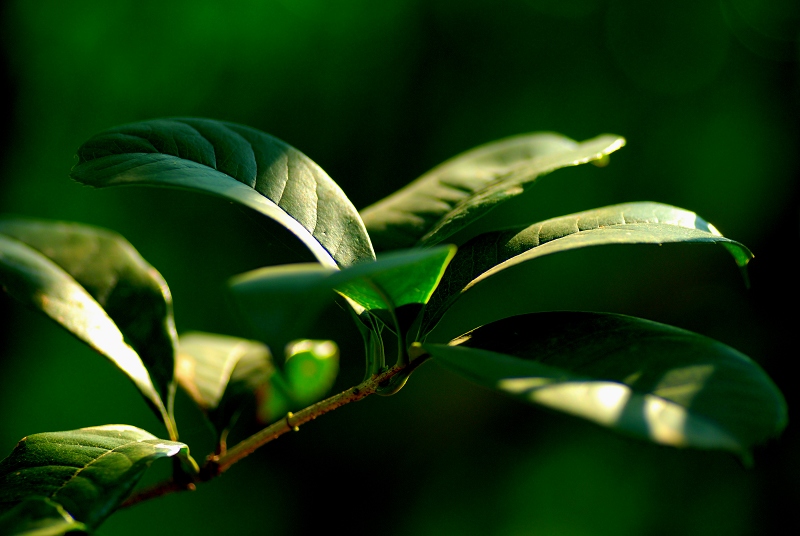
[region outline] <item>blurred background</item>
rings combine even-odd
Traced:
[[[794,382],[798,285],[790,258],[800,242],[798,187],[800,4],[794,0],[495,0],[305,0],[37,1],[7,0],[2,6],[0,76],[5,95],[0,108],[0,210],[3,215],[80,221],[121,232],[163,274],[173,291],[177,328],[251,336],[232,306],[224,282],[233,274],[294,258],[234,206],[199,195],[145,188],[91,190],[67,178],[78,146],[92,135],[121,123],[167,116],[201,116],[242,123],[278,136],[317,161],[361,209],[460,151],[506,136],[549,129],[581,141],[605,132],[626,136],[628,143],[605,168],[585,166],[558,171],[492,216],[484,225],[512,225],[625,201],[653,200],[691,209],[752,249],[751,288],[746,291],[734,263],[721,247],[685,246],[596,248],[542,259],[529,287],[498,298],[506,313],[559,309],[609,311],[635,315],[699,332],[737,348],[759,362],[784,392],[793,417],[798,398]],[[99,535],[248,534],[374,533],[392,535],[496,534],[501,535],[778,534],[778,523],[800,529],[800,439],[793,421],[781,438],[755,450],[755,465],[747,470],[728,454],[670,449],[636,442],[575,419],[525,405],[483,390],[429,363],[417,371],[398,396],[368,399],[334,412],[271,444],[195,492],[168,496],[113,515],[100,529]],[[0,303],[0,445],[4,456],[25,434],[124,422],[163,433],[128,380],[57,326],[2,296]],[[337,340],[342,351],[341,389],[361,379],[362,344],[347,315],[333,307],[312,336]],[[177,400],[180,431],[199,460],[211,449],[211,437],[183,395]]]

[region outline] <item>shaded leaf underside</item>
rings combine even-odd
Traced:
[[[626,433],[667,445],[730,450],[746,457],[748,449],[780,433],[786,423],[786,406],[782,394],[758,365],[734,349],[711,339],[673,327],[627,316],[598,313],[553,312],[532,314],[509,318],[480,327],[452,342],[452,346],[425,345],[426,349],[442,364],[479,384],[531,402],[579,416]]]

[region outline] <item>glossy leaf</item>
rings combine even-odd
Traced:
[[[186,189],[219,196],[246,206],[276,221],[295,234],[322,264],[333,267],[349,265],[374,258],[370,239],[356,210],[337,184],[316,164],[304,154],[280,140],[255,129],[237,124],[198,118],[169,118],[133,123],[110,129],[90,139],[78,151],[79,161],[70,174],[77,181],[97,187],[124,184],[142,184]]]
[[[479,384],[526,401],[582,417],[621,432],[666,445],[728,450],[747,458],[750,448],[779,434],[787,424],[786,400],[760,367],[741,353],[719,342],[691,332],[645,320],[620,315],[597,313],[555,312],[530,314],[509,318],[480,327],[445,345],[427,344],[423,347],[441,364]]]
[[[128,376],[166,424],[171,437],[177,437],[173,421],[151,379],[150,374],[139,356],[125,341],[122,333],[96,300],[63,269],[39,251],[16,239],[0,233],[0,283],[5,291],[22,303],[35,310],[41,311],[88,345],[110,360]]]
[[[555,218],[526,227],[488,233],[476,237],[461,247],[445,273],[426,310],[423,324],[425,333],[431,330],[450,306],[465,292],[481,281],[506,269],[545,255],[591,246],[621,244],[706,243],[720,244],[730,252],[745,274],[744,268],[753,255],[744,245],[724,237],[710,224],[692,212],[664,204],[648,202],[615,205]]]
[[[224,439],[226,432],[244,409],[257,407],[264,396],[267,383],[274,371],[269,349],[259,342],[229,336],[197,332],[181,334],[176,376],[180,385],[208,417],[220,438]]]
[[[624,139],[617,136],[605,135],[580,143],[558,134],[545,132],[515,136],[480,146],[457,156],[436,167],[402,189],[363,210],[361,215],[377,249],[394,249],[411,247],[419,243],[433,245],[446,239],[462,228],[484,215],[499,203],[522,193],[524,186],[540,176],[560,168],[600,159],[624,145]]]
[[[426,304],[456,251],[455,246],[443,246],[429,249],[414,249],[389,253],[381,256],[376,262],[360,264],[331,275],[330,280],[337,291],[365,309],[394,309],[411,304]]]
[[[174,398],[174,385],[175,351],[177,340],[172,310],[172,298],[166,282],[158,271],[145,261],[127,240],[115,233],[91,226],[73,223],[13,219],[0,221],[0,233],[13,237],[34,248],[54,262],[65,271],[92,296],[114,322],[143,362],[157,391],[172,416],[172,402]]]
[[[253,325],[258,338],[275,348],[304,337],[322,312],[335,299],[334,291],[346,297],[359,315],[365,310],[389,311],[391,315],[397,308],[414,304],[422,305],[427,302],[455,251],[451,245],[422,250],[418,249],[384,254],[377,261],[358,264],[338,271],[311,264],[301,264],[262,268],[234,277],[230,283],[233,294],[245,318]]]
[[[58,504],[48,499],[40,497],[31,497],[25,499],[0,517],[0,534],[8,536],[59,536],[63,534],[88,531],[88,527],[82,523],[78,522]]]
[[[140,429],[125,425],[108,425],[69,431],[35,434],[21,440],[10,455],[0,462],[0,512],[10,510],[28,498],[43,498],[59,506],[74,519],[93,530],[124,501],[147,469],[156,459],[177,456],[187,464],[192,464],[186,444],[160,439]],[[42,512],[48,520],[53,517],[51,510]]]

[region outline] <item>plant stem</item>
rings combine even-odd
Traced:
[[[386,386],[392,378],[402,372],[408,374],[427,360],[428,356],[422,355],[405,366],[395,366],[369,378],[358,385],[310,406],[294,414],[290,412],[283,418],[245,439],[224,453],[209,455],[196,480],[198,483],[210,480],[220,475],[233,465],[259,448],[286,433],[297,429],[302,425],[342,406],[362,399],[377,392]],[[196,483],[179,481],[173,478],[140,491],[128,498],[119,508],[126,508],[142,502],[168,494],[183,491],[193,491]]]
[[[222,454],[209,457],[203,472],[210,471],[209,478],[224,472],[232,465],[250,454],[262,446],[288,432],[297,430],[302,425],[342,406],[362,399],[378,391],[379,387],[406,367],[394,367],[382,373],[369,378],[360,384],[347,390],[312,405],[296,413],[288,413],[285,417],[247,438]]]
[[[120,505],[117,509],[122,509],[130,507],[142,502],[168,494],[181,491],[194,491],[196,487],[194,483],[183,483],[170,479],[142,490],[131,496]]]

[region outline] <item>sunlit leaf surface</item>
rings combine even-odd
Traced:
[[[621,244],[706,243],[720,244],[731,253],[745,275],[744,268],[753,255],[744,245],[724,237],[710,224],[692,212],[668,205],[650,202],[640,202],[609,206],[551,219],[522,228],[486,233],[471,240],[461,247],[447,269],[426,310],[423,325],[425,331],[432,329],[444,313],[462,294],[481,281],[506,269],[545,255],[591,246]],[[528,274],[518,273],[518,284],[530,284]]]
[[[138,354],[127,344],[122,333],[96,300],[63,269],[39,251],[10,236],[0,233],[0,283],[5,291],[22,303],[35,310],[41,311],[88,345],[109,359],[130,378],[164,421],[172,437],[176,437],[173,421],[155,387],[148,371]]]
[[[142,360],[161,398],[166,402],[170,415],[174,393],[174,357],[177,340],[172,310],[172,299],[168,286],[159,272],[143,259],[130,243],[118,234],[91,226],[73,223],[13,219],[0,221],[0,233],[13,237],[34,248],[57,264],[90,294],[110,317]]]
[[[80,182],[98,187],[123,184],[143,184],[192,190],[216,195],[244,205],[276,221],[294,233],[322,264],[330,266],[345,266],[374,258],[370,239],[357,212],[340,188],[321,168],[304,154],[280,140],[255,129],[237,124],[198,118],[169,118],[133,123],[110,129],[90,139],[78,151],[79,162],[72,170],[72,177]]]
[[[20,515],[19,511],[11,510],[28,498],[46,498],[58,512],[60,508],[74,520],[94,529],[124,501],[147,469],[156,459],[177,456],[184,461],[190,460],[186,444],[160,439],[140,429],[125,425],[108,425],[68,431],[35,434],[21,440],[10,455],[0,462],[0,512],[12,511],[14,516]],[[34,514],[38,512],[45,519],[53,519],[53,509],[24,507],[25,511]],[[38,520],[31,518],[32,524]]]
[[[421,305],[427,302],[455,251],[451,245],[433,248],[387,253],[374,262],[361,263],[338,271],[312,264],[288,265],[258,269],[235,277],[231,280],[231,289],[244,317],[254,328],[258,338],[265,341],[273,348],[280,348],[293,340],[304,338],[325,307],[331,304],[337,292],[346,297],[359,314],[366,310],[388,311],[391,315],[397,308],[414,304]]]
[[[267,383],[274,370],[269,349],[263,343],[229,336],[197,332],[181,334],[178,356],[176,376],[181,386],[208,417],[220,437],[230,428],[240,412],[248,408],[255,409],[264,396]]]
[[[430,249],[414,249],[389,253],[381,256],[376,262],[360,264],[331,275],[331,281],[337,291],[351,299],[365,309],[393,309],[410,304],[425,304],[431,296],[445,269],[455,253],[455,246],[444,246]]]
[[[733,451],[746,459],[751,447],[779,434],[786,425],[787,415],[785,401],[781,393],[760,367],[746,356],[719,342],[697,334],[669,326],[627,316],[598,313],[552,312],[517,316],[480,327],[446,345],[427,344],[423,347],[441,364],[479,384],[530,402],[582,417],[618,431],[666,445]]]
[[[84,532],[89,529],[82,523],[78,522],[58,504],[46,498],[40,497],[30,497],[25,499],[4,514],[0,516],[0,534],[8,536],[57,536],[72,532]]]
[[[498,204],[522,193],[525,185],[542,175],[566,166],[576,165],[603,158],[624,145],[624,138],[611,135],[605,135],[580,143],[559,134],[545,132],[516,136],[480,146],[446,161],[395,193],[363,210],[361,215],[376,247],[381,250],[411,247],[420,243],[431,245],[445,240],[460,229],[484,215]]]

